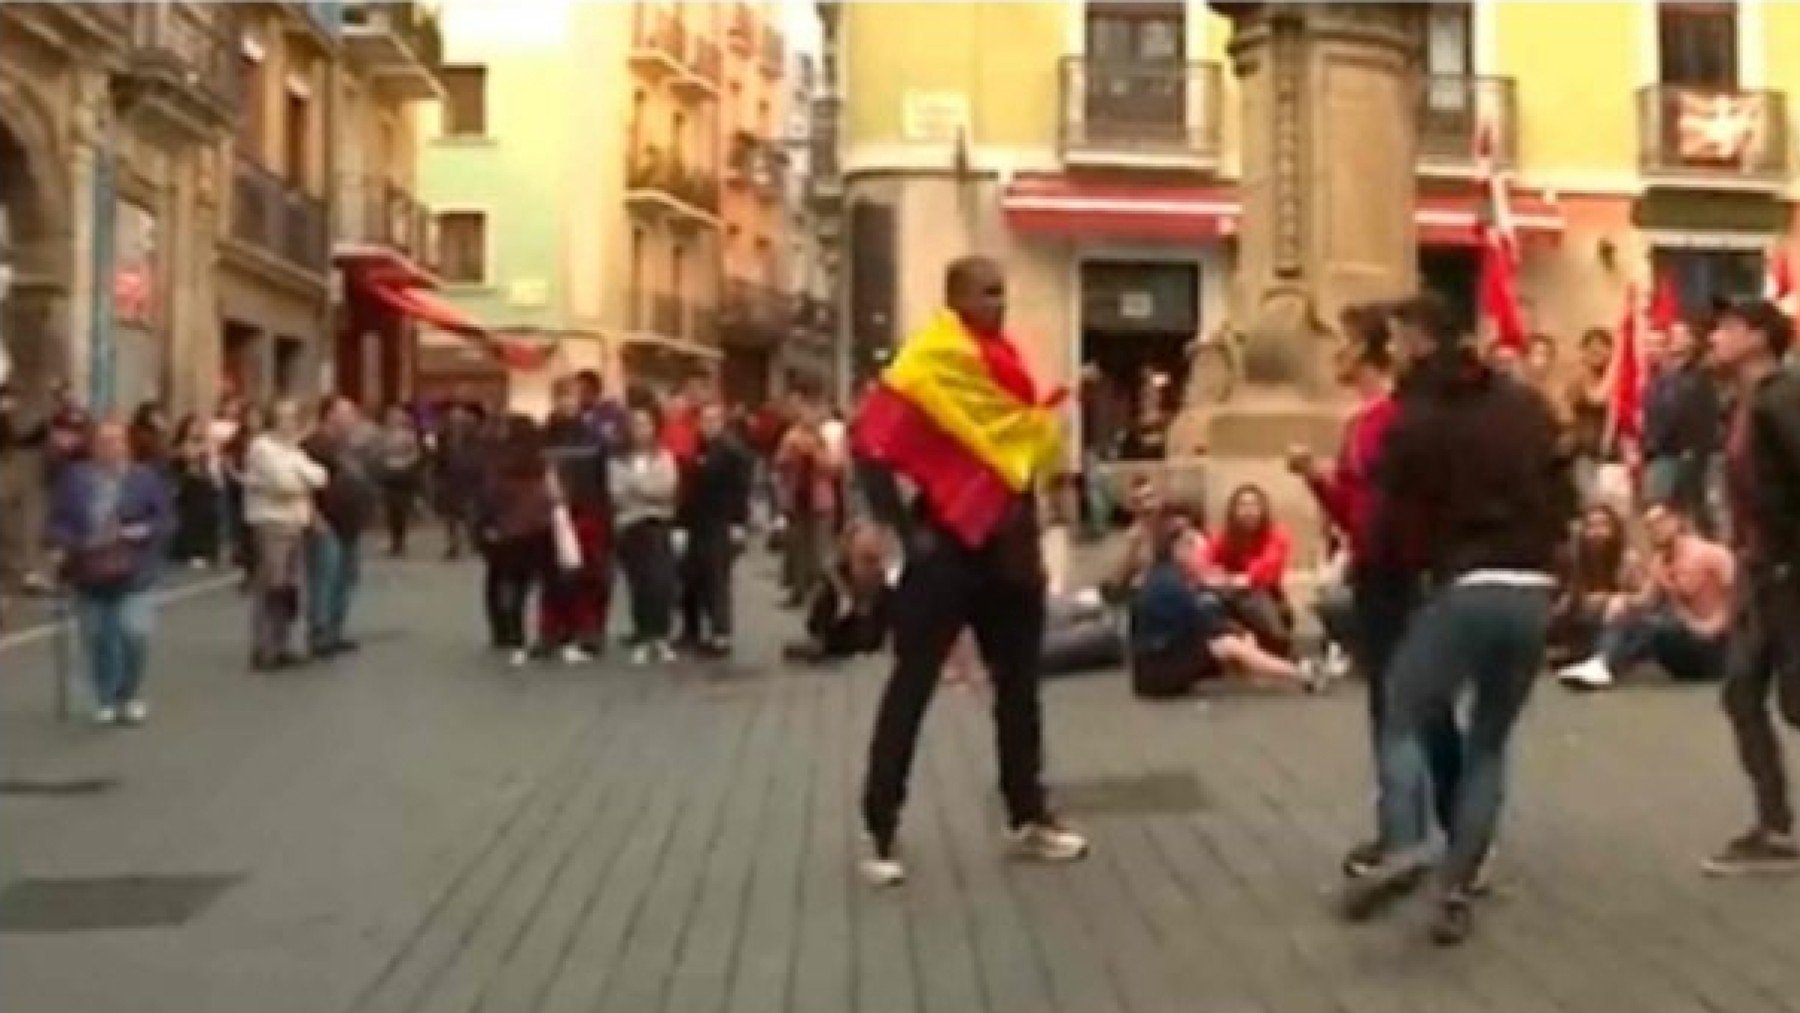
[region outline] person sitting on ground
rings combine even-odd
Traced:
[[[806,640],[787,645],[783,653],[791,660],[817,662],[847,658],[882,651],[892,624],[893,581],[890,576],[888,541],[876,525],[861,521],[851,525],[841,537],[835,562],[815,589],[806,611]]]
[[[1678,682],[1714,681],[1722,677],[1734,577],[1734,562],[1729,550],[1696,534],[1692,520],[1673,504],[1651,506],[1643,518],[1652,549],[1642,591],[1609,599],[1594,656],[1559,671],[1558,679],[1571,688],[1596,689],[1609,687],[1638,663],[1652,660]]]
[[[1234,490],[1228,499],[1224,528],[1206,544],[1207,582],[1218,588],[1233,617],[1251,632],[1266,650],[1284,656],[1293,656],[1293,616],[1283,584],[1292,548],[1292,538],[1286,527],[1274,518],[1267,493],[1258,485],[1246,484]]]
[[[1636,594],[1641,585],[1639,560],[1627,543],[1624,524],[1617,510],[1607,503],[1591,505],[1583,512],[1561,560],[1558,592],[1550,620],[1547,655],[1552,664],[1565,664],[1572,660],[1591,657],[1596,652],[1599,634],[1609,611]]]
[[[1174,557],[1183,567],[1190,585],[1201,584],[1208,570],[1208,541],[1205,534],[1204,509],[1196,504],[1170,504],[1154,481],[1147,476],[1139,475],[1132,482],[1127,496],[1131,522],[1125,531],[1123,548],[1100,587],[1102,597],[1120,603],[1140,584],[1154,562],[1159,541],[1167,534],[1170,522],[1178,517],[1184,522],[1171,549]]]
[[[1200,682],[1236,673],[1258,682],[1300,683],[1302,674],[1292,661],[1264,649],[1253,636],[1233,623],[1221,598],[1210,590],[1195,587],[1178,551],[1192,533],[1183,514],[1170,513],[1157,539],[1150,565],[1133,587],[1128,651],[1134,691],[1144,697],[1182,696]]]

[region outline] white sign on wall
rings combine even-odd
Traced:
[[[908,89],[902,96],[902,137],[909,142],[953,142],[961,135],[966,135],[970,120],[970,110],[968,96],[962,92]]]

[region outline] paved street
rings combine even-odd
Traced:
[[[1094,858],[1066,869],[1006,865],[997,854],[988,726],[978,694],[949,689],[931,716],[905,837],[914,877],[901,892],[869,893],[852,877],[854,779],[878,677],[876,668],[787,672],[769,661],[788,621],[750,581],[751,642],[736,670],[505,669],[479,651],[472,570],[422,562],[377,568],[370,582],[363,653],[332,668],[271,677],[243,673],[241,601],[228,591],[189,599],[165,612],[149,729],[103,734],[49,722],[48,641],[0,652],[0,885],[15,904],[0,915],[0,1009],[10,1013],[436,1013],[600,1010],[759,1013],[1301,1011],[1800,1010],[1800,883],[1704,882],[1694,860],[1741,821],[1743,796],[1709,692],[1651,688],[1577,700],[1546,686],[1525,729],[1500,893],[1464,951],[1435,952],[1422,941],[1415,914],[1355,931],[1336,924],[1325,906],[1337,854],[1366,822],[1359,697],[1230,697],[1157,707],[1133,703],[1116,676],[1066,681],[1049,690],[1053,776],[1068,809],[1097,839]],[[159,920],[145,884],[100,883],[85,916],[18,903],[26,879],[207,876],[151,928],[104,928]]]

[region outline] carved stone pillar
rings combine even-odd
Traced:
[[[1409,293],[1416,280],[1415,193],[1418,59],[1422,38],[1421,7],[1400,3],[1297,3],[1220,4],[1235,23],[1229,52],[1242,90],[1242,217],[1235,284],[1236,317],[1244,339],[1242,369],[1249,385],[1290,388],[1314,395],[1325,393],[1329,382],[1319,338],[1345,304]]]

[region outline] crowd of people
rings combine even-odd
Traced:
[[[417,547],[413,532],[427,515],[436,519],[446,561],[477,551],[483,563],[482,599],[491,644],[517,666],[541,658],[582,665],[605,652],[614,579],[628,590],[631,622],[624,643],[636,664],[671,661],[679,648],[713,658],[733,650],[733,563],[746,546],[753,500],[765,497],[783,553],[783,580],[792,606],[812,606],[835,595],[834,544],[847,525],[845,431],[815,392],[797,392],[753,416],[729,414],[710,378],[699,374],[663,397],[639,389],[622,399],[603,396],[600,376],[587,372],[557,380],[547,416],[487,412],[475,405],[393,406],[377,415],[338,395],[309,406],[288,398],[256,407],[225,397],[211,418],[187,415],[172,424],[159,404],[142,404],[126,422],[93,418],[60,387],[40,421],[28,423],[13,392],[0,389],[0,489],[9,508],[0,517],[0,590],[66,596],[91,677],[97,723],[140,723],[149,712],[141,690],[152,625],[152,589],[171,569],[241,568],[250,615],[249,662],[256,671],[284,670],[358,649],[350,629],[365,550],[384,534],[388,554],[400,558]],[[857,611],[851,594],[816,622],[840,624]],[[882,641],[865,632],[859,650],[876,650]]]

